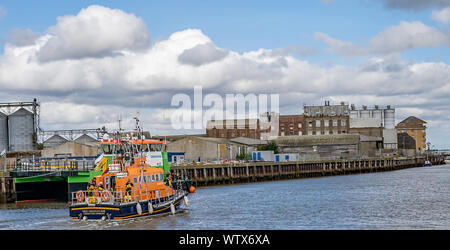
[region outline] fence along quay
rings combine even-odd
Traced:
[[[194,186],[204,186],[277,180],[340,175],[365,173],[387,171],[416,167],[421,167],[427,159],[431,161],[433,165],[445,164],[445,155],[433,155],[428,157],[422,156],[403,158],[377,158],[355,159],[333,160],[309,161],[301,162],[255,162],[228,164],[194,165],[180,165],[171,167],[176,173],[179,178],[189,177],[192,181]],[[69,162],[63,163],[55,163],[55,166],[38,166],[39,171],[35,171],[36,166],[29,166],[26,164],[17,162],[17,166],[8,168],[8,172],[2,173],[0,187],[0,203],[11,202],[16,201],[16,186],[15,179],[20,178],[43,178],[43,183],[54,178],[65,178],[87,174],[93,166],[87,162],[73,165]]]
[[[277,180],[341,175],[388,171],[396,170],[415,167],[422,167],[427,159],[423,156],[418,157],[400,158],[371,158],[361,159],[309,161],[307,162],[254,162],[234,164],[194,165],[173,166],[172,168],[178,176],[188,177],[192,179],[194,186],[203,186],[227,184],[242,183]],[[435,165],[444,164],[444,158],[438,155],[427,158]]]

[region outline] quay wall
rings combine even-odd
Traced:
[[[415,167],[422,167],[425,161],[425,157],[410,157],[406,158],[376,158],[323,161],[295,162],[253,162],[237,164],[198,165],[182,166],[175,166],[171,168],[182,178],[188,177],[192,179],[194,186],[203,186],[266,181],[315,177],[354,174],[397,170]],[[444,164],[444,158],[441,156],[434,156],[428,159],[435,165]]]
[[[395,170],[422,166],[426,159],[423,155],[419,157],[387,158],[377,158],[334,160],[310,161],[288,162],[254,162],[234,164],[198,165],[172,166],[172,168],[180,178],[188,177],[192,180],[194,187],[226,184],[255,182],[288,179],[304,178],[376,172]],[[56,171],[53,177],[46,178],[32,187],[24,187],[22,183],[21,189],[17,189],[14,176],[32,176],[37,173],[25,171],[21,172],[11,166],[7,166],[7,172],[0,171],[0,203],[16,202],[18,198],[17,193],[22,192],[24,188],[33,188],[32,192],[39,196],[45,195],[44,189],[40,189],[42,185],[50,185],[52,178],[61,178],[62,174],[68,174],[69,176],[75,171]],[[442,155],[428,156],[428,158],[434,165],[445,164],[445,157]],[[58,184],[57,188],[59,192],[63,192],[70,183],[65,183],[65,181],[60,181],[53,184]],[[13,176],[11,171],[15,171]]]

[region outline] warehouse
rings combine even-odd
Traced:
[[[196,162],[217,161],[235,159],[237,155],[246,150],[244,146],[238,143],[233,142],[227,139],[221,138],[198,137],[196,136],[188,136],[188,137],[172,142],[167,145],[168,152],[185,152],[185,160],[188,162]]]

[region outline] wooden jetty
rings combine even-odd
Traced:
[[[235,164],[195,165],[176,166],[172,167],[178,176],[191,178],[194,186],[202,186],[253,182],[277,180],[341,175],[388,171],[414,167],[422,167],[425,161],[425,157],[386,158],[347,159],[328,161],[330,160],[303,162],[254,162]],[[434,156],[428,158],[434,165],[443,164],[445,159],[441,156]]]

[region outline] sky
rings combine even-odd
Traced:
[[[178,93],[192,94],[194,86],[202,86],[204,94],[213,93],[223,96],[227,94],[279,94],[281,114],[300,114],[303,110],[303,104],[320,105],[326,100],[336,103],[343,101],[359,106],[388,105],[396,107],[396,123],[412,115],[427,121],[427,140],[437,148],[450,148],[450,0],[362,0],[268,1],[264,0],[234,1],[132,1],[29,1],[0,1],[0,102],[30,101],[36,96],[41,104],[41,128],[45,130],[105,127],[116,130],[118,117],[123,118],[122,126],[133,127],[133,118],[138,112],[145,129],[156,135],[198,133],[194,130],[174,130],[169,116],[178,108],[171,106],[171,98]]]

